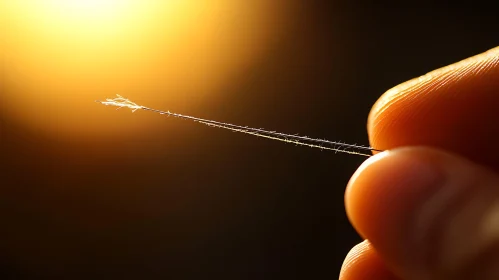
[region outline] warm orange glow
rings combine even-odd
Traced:
[[[84,18],[82,19],[97,18],[102,19],[116,16],[123,12],[122,9],[126,7],[130,8],[132,1],[122,0],[45,0],[43,4],[40,8],[52,9],[55,12],[53,16],[61,16],[65,12],[69,16],[75,18]]]
[[[1,41],[0,53],[2,62],[0,108],[9,118],[51,137],[78,139],[111,136],[127,132],[133,133],[140,129],[147,128],[144,123],[119,121],[135,117],[115,113],[95,104],[93,100],[116,94],[121,94],[146,105],[181,111],[187,106],[202,106],[202,102],[223,100],[223,88],[228,87],[242,70],[254,63],[271,46],[272,38],[283,29],[283,5],[278,7],[266,0],[243,1],[225,0],[18,0],[2,2],[0,9]],[[113,122],[113,126],[105,125],[106,121]],[[148,120],[148,124],[157,125]]]

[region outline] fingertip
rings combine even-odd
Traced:
[[[496,158],[485,150],[499,142],[499,131],[495,123],[499,116],[499,96],[496,92],[499,88],[499,46],[486,52],[459,62],[436,70],[422,76],[401,84],[385,92],[374,105],[369,115],[367,125],[371,146],[380,149],[392,149],[397,147],[421,145],[442,148],[465,156],[485,165],[499,168]]]
[[[373,237],[371,232],[379,228],[390,228],[390,225],[380,225],[382,216],[387,220],[394,215],[401,215],[403,211],[393,212],[394,208],[401,210],[413,206],[411,202],[416,194],[424,195],[439,180],[439,170],[434,165],[431,157],[425,154],[425,148],[402,148],[397,150],[386,151],[373,156],[364,162],[353,175],[347,186],[345,196],[346,212],[352,222],[362,236],[368,234]]]
[[[383,261],[376,252],[368,240],[366,240],[352,248],[346,257],[342,266],[339,279],[342,280],[362,280],[366,279],[377,280],[394,280],[398,279],[385,265]]]
[[[368,116],[368,126],[367,124],[368,131],[373,131],[380,120],[379,119],[387,108],[389,106],[397,100],[404,96],[418,93],[423,89],[425,89],[425,85],[443,76],[452,72],[458,72],[471,66],[474,66],[482,71],[487,69],[483,67],[483,62],[491,61],[490,66],[493,66],[498,64],[497,58],[499,54],[499,46],[498,46],[482,53],[462,60],[458,62],[429,72],[425,74],[402,83],[386,91],[376,102],[373,106]]]
[[[499,256],[495,248],[499,248],[499,224],[496,219],[499,215],[499,177],[489,169],[450,153],[425,147],[408,147],[388,151],[372,157],[361,166],[349,182],[345,196],[347,214],[353,225],[363,237],[369,240],[386,263],[396,274],[405,277],[410,275],[414,279],[431,279],[445,275],[446,279],[460,279],[458,275],[470,275],[479,271],[488,276],[480,279],[497,279],[499,271],[495,269]]]
[[[441,174],[434,154],[426,148],[403,148],[381,153],[370,158],[360,167],[349,182],[345,195],[346,212],[353,225],[362,236],[370,240],[375,246],[381,244],[384,257],[388,257],[388,261],[400,256],[401,246],[409,243],[408,239],[411,234],[411,221],[414,211],[425,197],[430,196],[441,180]],[[406,260],[408,264],[412,260]]]

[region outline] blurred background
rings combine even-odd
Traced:
[[[219,121],[353,143],[368,145],[365,125],[370,108],[384,91],[409,79],[499,45],[497,12],[486,5],[437,4],[431,1],[407,2],[290,0],[286,1],[182,0],[1,0],[0,10],[0,279],[268,279],[336,279],[345,254],[361,240],[350,225],[344,212],[343,193],[350,176],[366,158],[300,147],[222,130],[146,112],[116,111],[92,101],[120,94],[142,105]]]

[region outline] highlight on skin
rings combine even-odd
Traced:
[[[204,124],[208,126],[221,128],[229,130],[248,134],[273,140],[304,146],[337,152],[370,157],[371,155],[365,152],[372,151],[380,152],[380,150],[363,146],[319,139],[310,138],[305,136],[301,136],[281,133],[260,129],[226,123],[184,115],[167,111],[163,111],[139,105],[117,94],[117,98],[108,98],[104,101],[95,101],[107,106],[114,106],[118,109],[123,108],[129,108],[134,112],[138,110],[144,110],[154,112],[163,115],[172,116],[197,122]]]

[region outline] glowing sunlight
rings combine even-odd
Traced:
[[[121,94],[137,100],[154,100],[156,106],[178,109],[177,105],[188,106],[200,105],[199,100],[220,100],[223,96],[223,89],[229,86],[246,67],[251,67],[271,45],[274,37],[283,30],[285,10],[265,0],[245,1],[220,0],[17,0],[13,1],[2,1],[0,8],[1,39],[0,58],[3,65],[2,84],[4,91],[0,97],[0,110],[14,121],[51,137],[68,137],[83,141],[96,135],[114,137],[118,133],[132,133],[143,128],[139,122],[126,124],[117,122],[110,127],[100,123],[104,115],[109,122],[120,116],[95,107],[94,100],[104,96]]]

